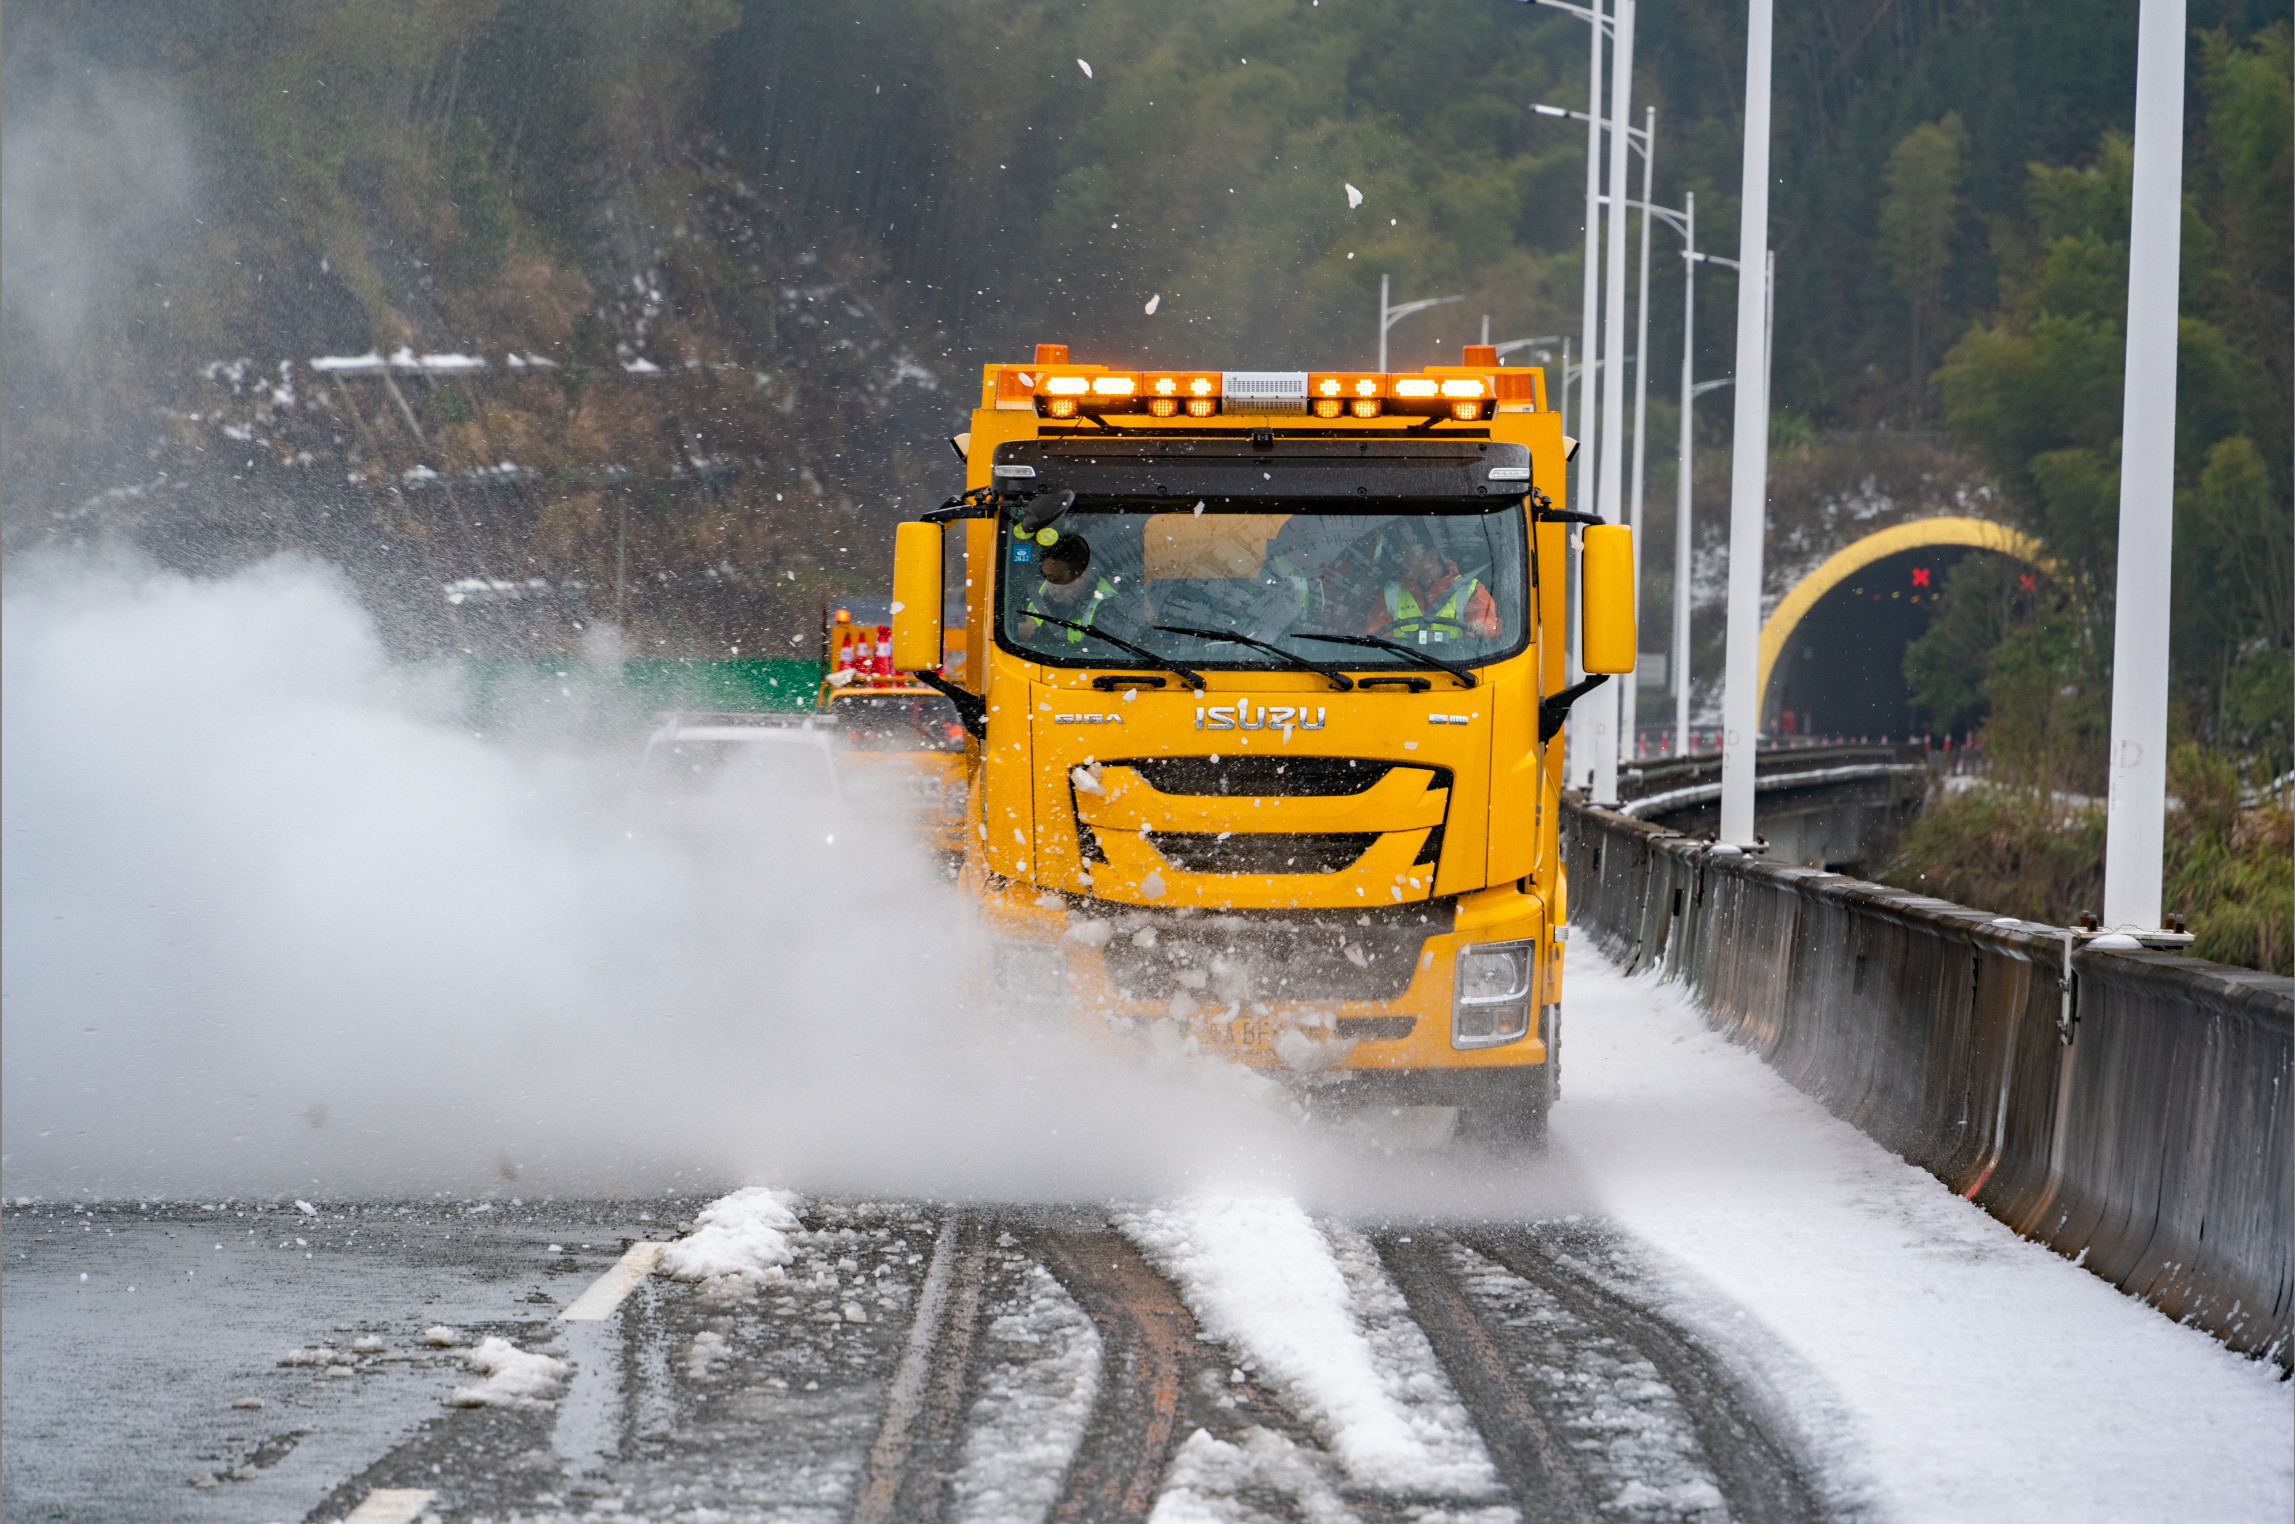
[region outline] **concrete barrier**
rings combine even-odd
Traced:
[[[1687,984],[1715,1024],[1837,1114],[2016,1229],[2236,1349],[2290,1367],[2295,1193],[2295,981],[2169,953],[2075,948],[2065,932],[1818,870],[1774,864],[1571,799],[1563,815],[1570,921],[1622,964]]]

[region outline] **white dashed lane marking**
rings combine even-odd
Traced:
[[[597,1321],[609,1315],[653,1270],[663,1245],[657,1242],[641,1242],[631,1246],[615,1265],[589,1287],[558,1316],[564,1321]]]
[[[344,1524],[409,1524],[419,1516],[436,1495],[433,1490],[378,1488],[370,1491],[358,1506],[344,1519]]]

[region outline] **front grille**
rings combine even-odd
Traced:
[[[1147,841],[1166,861],[1185,871],[1201,873],[1264,874],[1335,873],[1351,867],[1379,838],[1378,832],[1317,833],[1147,833]]]
[[[1252,916],[1218,915],[1182,916],[1175,912],[1128,911],[1115,917],[1114,933],[1101,954],[1109,981],[1124,999],[1164,1000],[1186,988],[1203,1000],[1336,1001],[1392,1001],[1409,987],[1426,937],[1449,932],[1454,919],[1451,902],[1444,900],[1349,914],[1311,911],[1263,912]]]
[[[1108,765],[1130,767],[1159,793],[1187,796],[1296,797],[1331,797],[1361,794],[1380,781],[1396,764],[1384,761],[1337,757],[1298,757],[1182,756],[1122,760]],[[1449,788],[1451,779],[1447,769],[1427,768],[1434,788]]]

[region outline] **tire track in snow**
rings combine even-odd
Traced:
[[[1433,1235],[1422,1231],[1413,1235],[1383,1234],[1377,1241],[1381,1258],[1401,1290],[1412,1313],[1468,1405],[1491,1458],[1527,1524],[1594,1524],[1599,1519],[1573,1454],[1546,1421],[1518,1373],[1506,1341],[1489,1324],[1440,1263]]]
[[[941,1518],[951,1471],[949,1463],[961,1444],[970,1360],[986,1256],[986,1226],[977,1214],[953,1210],[943,1221],[916,1306],[912,1326],[888,1390],[884,1417],[861,1481],[851,1524],[890,1524],[896,1520],[928,1520]]]
[[[1113,1232],[1031,1234],[1029,1249],[1094,1321],[1101,1336],[1103,1381],[1086,1436],[1049,1518],[1057,1524],[1084,1524],[1145,1519],[1153,1507],[1165,1470],[1178,1443],[1182,1396],[1192,1367],[1207,1364],[1192,1318],[1175,1293],[1124,1238]]]
[[[1570,1251],[1575,1248],[1599,1252],[1598,1234],[1581,1234],[1584,1243],[1573,1243],[1550,1229],[1489,1229],[1460,1236],[1466,1247],[1551,1296],[1570,1317],[1629,1348],[1651,1365],[1678,1404],[1732,1516],[1746,1524],[1804,1524],[1824,1516],[1795,1445],[1779,1434],[1767,1406],[1702,1342],[1620,1292]]]

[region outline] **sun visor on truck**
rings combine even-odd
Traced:
[[[1270,446],[1243,439],[1132,439],[1022,440],[998,444],[993,455],[993,479],[1003,493],[1037,495],[1071,492],[1080,497],[1178,497],[1211,500],[1330,499],[1520,499],[1532,490],[1529,448],[1519,443],[1475,440],[1277,438]]]

